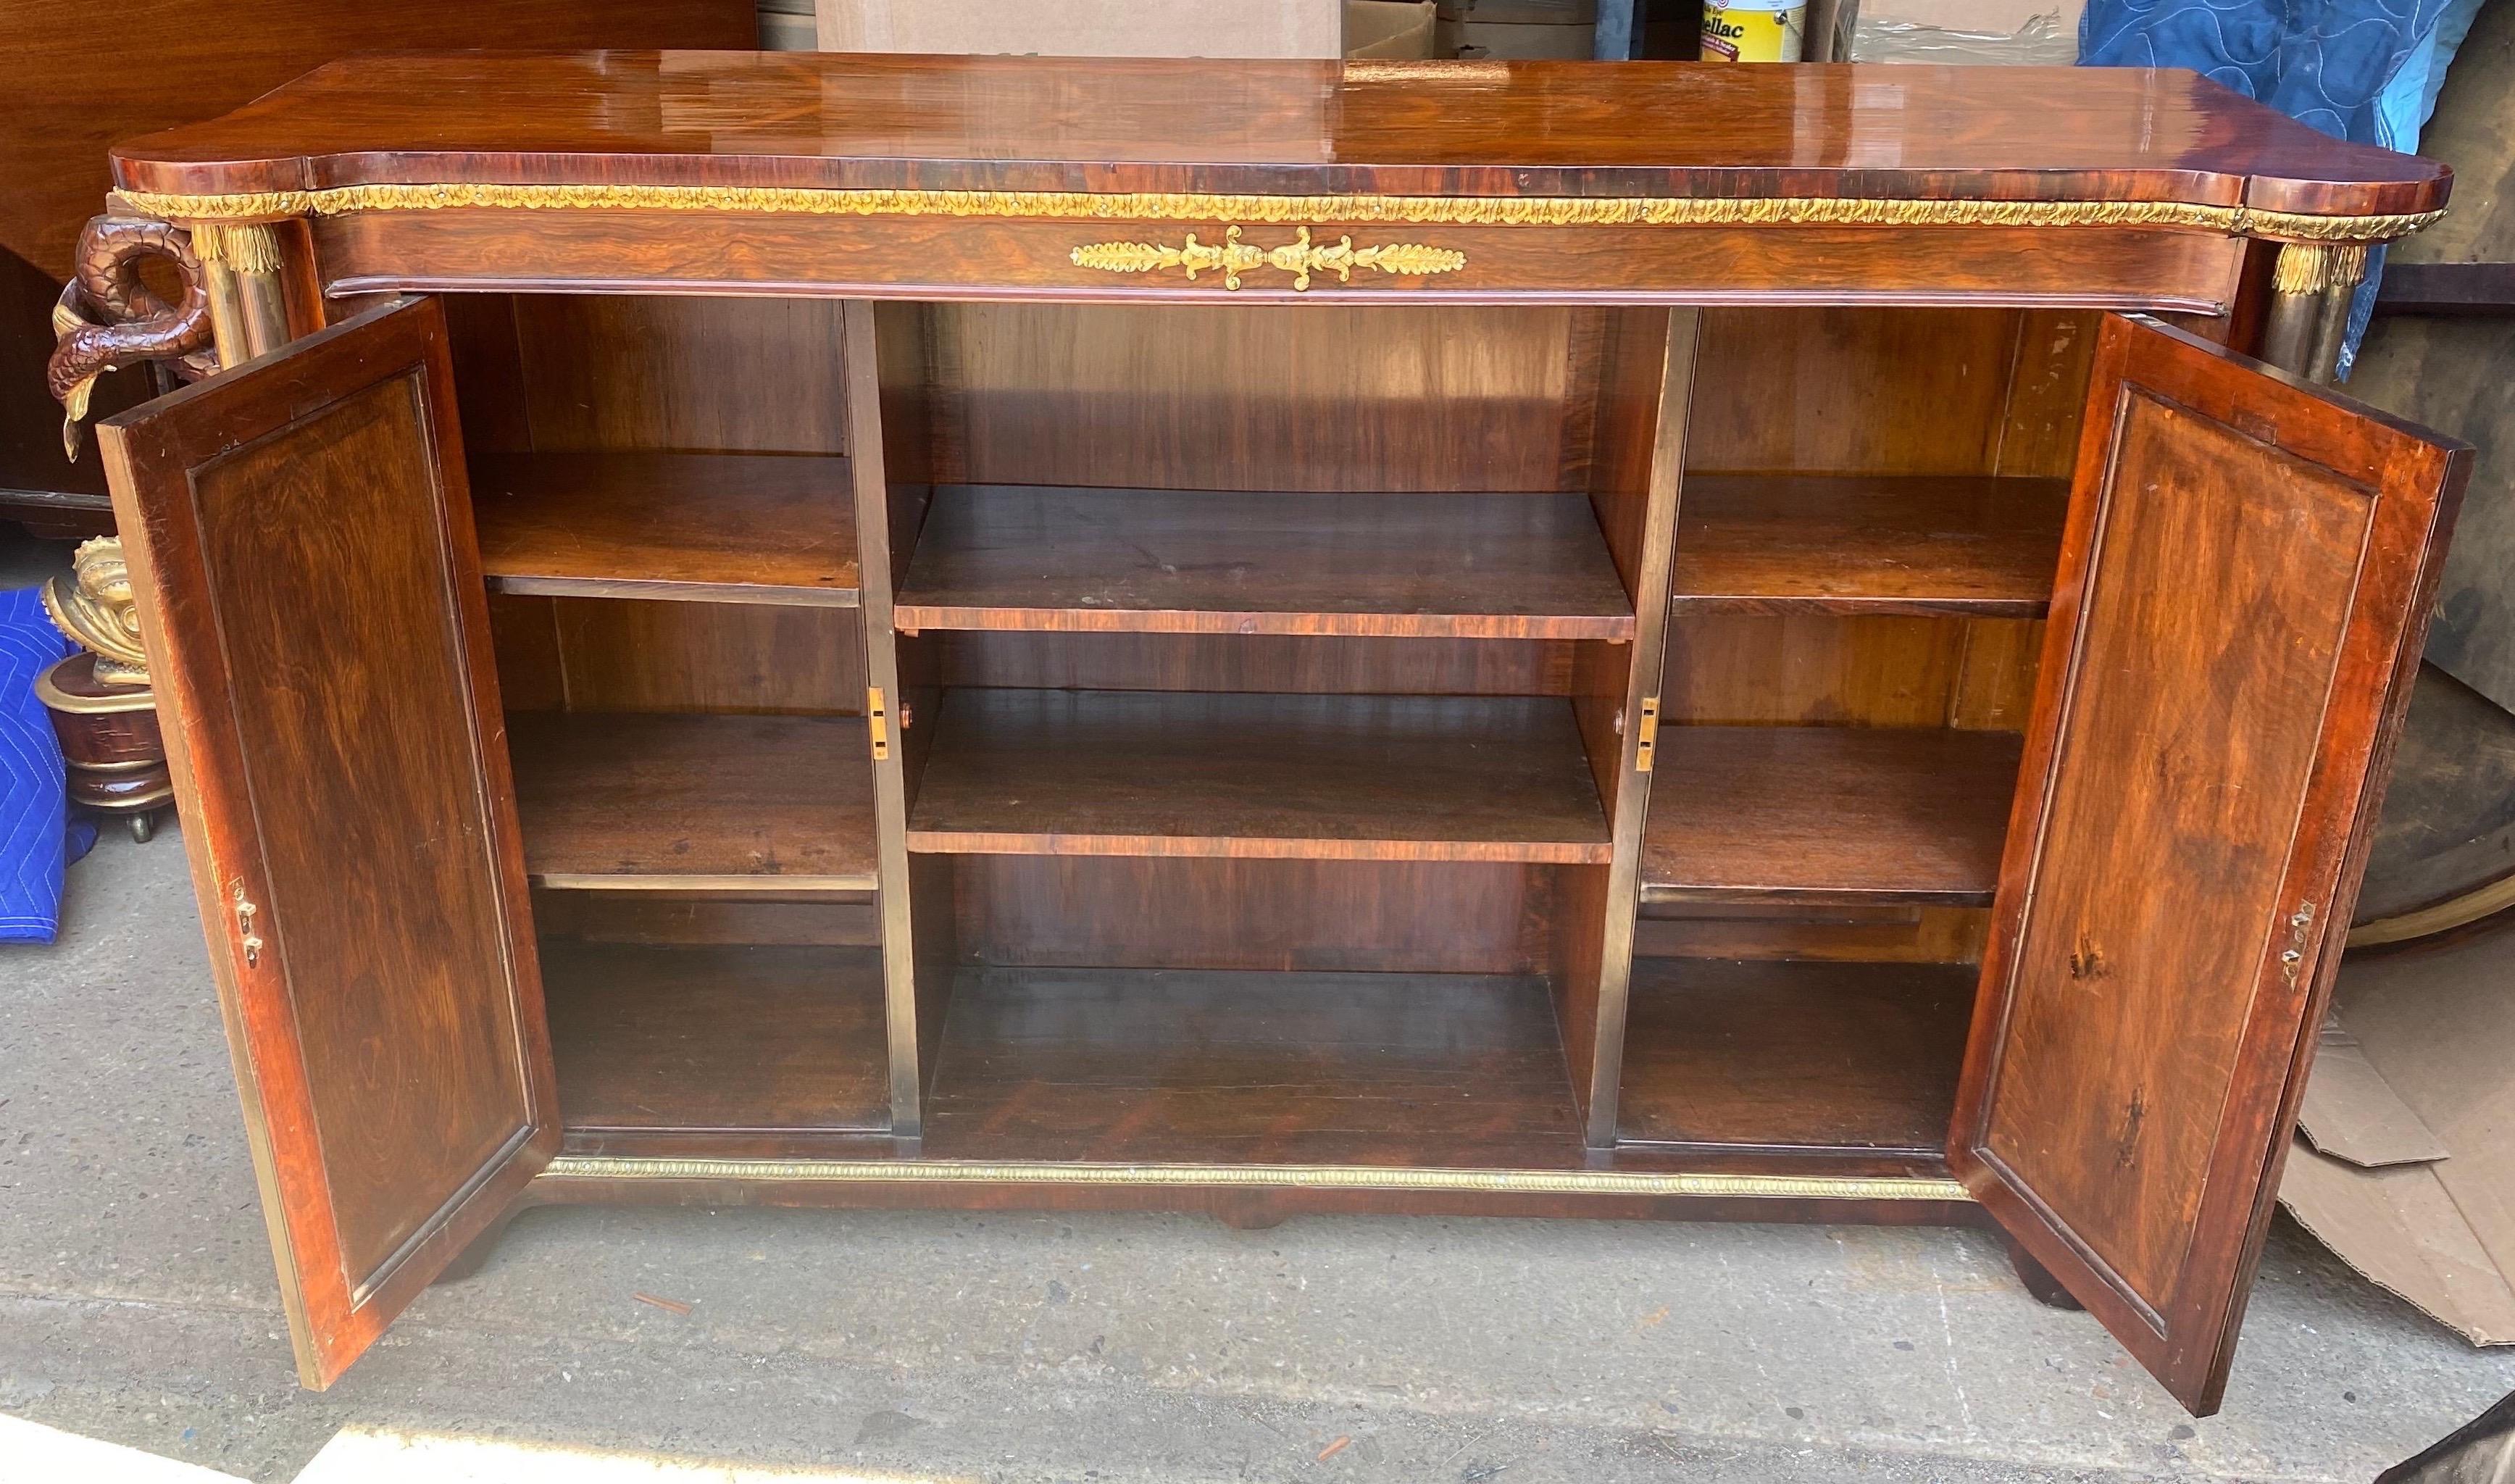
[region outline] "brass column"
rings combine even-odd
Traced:
[[[281,347],[292,338],[285,275],[286,261],[277,226],[270,224],[238,225],[198,223],[191,229],[192,243],[207,274],[215,347],[223,369]]]
[[[2275,268],[2272,298],[2263,343],[2263,359],[2321,385],[2334,381],[2351,300],[2365,272],[2367,248],[2359,244],[2284,243],[2280,248]]]

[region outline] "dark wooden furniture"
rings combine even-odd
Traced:
[[[270,245],[221,317],[231,369],[104,426],[271,1226],[307,1382],[335,1379],[417,1291],[526,1202],[656,1201],[1193,1209],[1250,1224],[1324,1211],[1998,1222],[2040,1291],[2076,1296],[2194,1411],[2218,1399],[2463,470],[2462,451],[2315,386],[2363,250],[2441,209],[2441,167],[2328,140],[2184,74],[2010,69],[1245,63],[613,54],[386,59],[332,66],[230,117],[122,147],[117,208]]]
[[[73,243],[109,183],[106,152],[113,141],[235,107],[322,62],[355,52],[445,47],[749,47],[757,34],[753,0],[493,0],[462,6],[391,7],[350,0],[125,0],[104,25],[94,7],[75,0],[12,0],[0,9],[0,54],[9,58],[13,83],[0,94],[0,516],[50,536],[93,536],[112,529],[105,482],[92,449],[74,463],[63,457],[60,408],[43,393],[41,368],[56,340],[49,314],[74,267]],[[129,370],[101,389],[102,405],[116,410],[154,393],[145,371]]]
[[[80,806],[122,817],[136,842],[145,843],[153,837],[156,812],[173,802],[174,790],[151,690],[146,686],[113,685],[98,680],[95,654],[82,652],[62,660],[38,676],[33,689],[50,716],[64,761],[69,800]]]
[[[165,743],[156,714],[133,584],[118,541],[93,537],[74,552],[71,572],[49,578],[42,591],[43,605],[54,626],[81,647],[35,678],[33,693],[48,712],[66,768],[65,782],[70,802],[124,820],[137,843],[152,839],[157,812],[171,804],[175,791]]]

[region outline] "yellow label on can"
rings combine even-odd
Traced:
[[[1804,0],[1705,0],[1701,53],[1703,62],[1798,62],[1803,55]]]

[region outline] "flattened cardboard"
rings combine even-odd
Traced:
[[[1217,6],[1202,0],[1067,0],[1049,6],[1034,0],[819,0],[818,34],[822,51],[844,51],[1063,56],[1336,59],[1342,53],[1340,0],[1286,0],[1264,5]]]
[[[1438,0],[1439,19],[1460,21],[1529,24],[1595,24],[1597,0]]]
[[[2490,1258],[2430,1164],[2416,1164],[2370,1170],[2320,1154],[2301,1138],[2291,1152],[2283,1179],[2282,1199],[2302,1225],[2365,1276],[2480,1345],[2515,1343],[2515,1289]]]
[[[2299,1116],[2299,1132],[2322,1153],[2364,1169],[2446,1159],[2450,1151],[2375,1068],[2363,1047],[2334,1016],[2326,1021]]]
[[[2501,931],[2444,949],[2353,958],[2343,965],[2336,990],[2342,1052],[2326,1063],[2321,1047],[2280,1197],[2296,1217],[2353,1267],[2478,1344],[2515,1343],[2515,931]],[[2443,1154],[2413,1158],[2424,1146],[2420,1131]]]
[[[1434,0],[1344,0],[1343,46],[1347,60],[1383,61],[1420,61],[1434,58]]]
[[[1436,44],[1439,56],[1471,59],[1525,60],[1588,60],[1593,56],[1593,25],[1481,22],[1440,20],[1436,27]]]

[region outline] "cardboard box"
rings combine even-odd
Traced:
[[[2284,1174],[2280,1198],[2299,1222],[2371,1281],[2396,1294],[2479,1345],[2515,1343],[2515,931],[2500,931],[2446,948],[2349,959],[2341,968],[2332,1021],[2326,1026],[2300,1110],[2299,1133]]]
[[[1219,7],[1203,0],[818,0],[817,32],[821,50],[1064,56],[1336,59],[1343,48],[1341,0],[1288,0],[1260,6]]]
[[[1442,20],[1437,23],[1436,38],[1437,54],[1443,57],[1507,60],[1590,60],[1593,55],[1594,25],[1500,23]]]
[[[1842,0],[1832,28],[1850,37],[1847,60],[1858,62],[2070,65],[2077,61],[2079,28],[2086,0]]]
[[[1594,25],[1596,19],[1596,0],[1439,0],[1438,9],[1440,19],[1465,22],[1523,24],[1564,24]]]
[[[1418,61],[1434,58],[1436,8],[1432,0],[1344,0],[1343,54],[1348,60]]]

